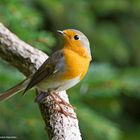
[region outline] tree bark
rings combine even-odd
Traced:
[[[15,67],[22,73],[27,77],[31,74],[35,72],[48,57],[46,54],[39,50],[34,48],[28,44],[19,39],[19,38],[8,30],[4,25],[0,23],[0,57],[11,65]],[[68,111],[72,113],[76,118],[68,117],[60,113],[55,111],[56,105],[52,99],[49,96],[46,98],[44,103],[39,103],[39,108],[45,123],[45,127],[48,133],[49,138],[52,140],[82,140],[81,136],[76,115],[73,109],[72,108],[64,107],[66,111]],[[69,102],[68,96],[67,95],[65,91],[64,91],[60,93],[57,94],[61,95],[59,96],[65,100],[65,101]]]

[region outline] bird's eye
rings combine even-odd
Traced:
[[[80,37],[77,35],[75,35],[74,38],[75,40],[79,40]]]

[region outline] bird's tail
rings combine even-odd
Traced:
[[[10,98],[14,95],[16,94],[20,91],[24,90],[28,84],[29,83],[29,79],[25,79],[25,80],[21,82],[15,86],[8,90],[0,94],[0,102],[3,101],[4,101]]]

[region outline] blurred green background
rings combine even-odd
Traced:
[[[81,83],[68,91],[70,101],[77,109],[78,118],[83,140],[140,140],[140,45],[140,0],[69,0],[0,0],[0,21],[5,25],[13,32],[23,40],[37,48],[42,50],[49,54],[60,48],[60,39],[56,35],[56,30],[58,29],[62,30],[68,28],[72,28],[77,29],[85,33],[88,37],[90,41],[93,59],[86,77]],[[0,135],[13,135],[22,140],[40,140],[38,139],[45,140],[47,136],[44,128],[44,124],[37,105],[33,102],[34,98],[33,90],[22,99],[21,95],[17,95],[8,101],[0,104]],[[24,79],[24,76],[1,59],[0,60],[0,91],[3,91],[7,89]]]

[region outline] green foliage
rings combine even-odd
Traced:
[[[25,1],[18,0],[14,0],[9,2],[8,0],[3,0],[5,1],[0,1],[0,16],[1,22],[2,22],[10,28],[14,33],[25,41],[32,45],[41,49],[45,51],[50,51],[50,49],[49,47],[53,46],[55,42],[55,39],[53,38],[51,33],[41,29],[43,25],[43,18],[39,10],[35,9],[32,4],[33,3],[28,3]]]
[[[73,28],[83,31],[88,37],[90,41],[93,60],[87,75],[85,79],[78,85],[68,91],[71,103],[76,107],[83,139],[86,140],[140,140],[140,114],[139,110],[140,104],[140,46],[139,48],[140,40],[139,38],[140,34],[140,0],[107,0],[98,1],[100,0],[80,0],[76,1],[56,0],[2,0],[0,3],[0,22],[2,22],[23,40],[32,45],[49,53],[52,49],[56,50],[60,46],[55,44],[56,41],[54,32],[58,29]],[[0,104],[0,135],[14,135],[21,139],[32,139],[37,140],[46,138],[46,133],[44,130],[44,125],[37,106],[33,101],[34,97],[32,90],[31,93],[24,97],[18,95],[6,102]],[[0,91],[4,91],[25,78],[17,70],[0,60]],[[54,46],[55,45],[55,48],[50,48]]]
[[[81,128],[83,135],[84,139],[93,140],[93,139],[97,139],[102,140],[102,139],[111,140],[118,140],[121,134],[120,130],[118,130],[120,129],[116,127],[118,126],[107,119],[103,117],[97,113],[95,113],[95,112],[88,109],[87,108],[85,105],[83,105],[79,107],[81,107],[81,108],[78,113],[79,115],[80,120],[82,121]],[[88,130],[86,133],[85,130]],[[89,119],[84,119],[87,118]],[[91,125],[88,125],[89,124]]]

